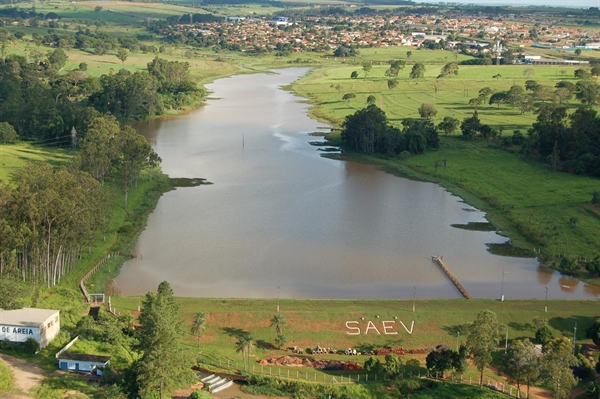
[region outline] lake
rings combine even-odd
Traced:
[[[461,295],[430,257],[438,253],[474,298],[544,298],[547,286],[549,298],[592,298],[600,296],[600,289],[539,265],[536,260],[495,256],[487,251],[486,243],[502,243],[508,239],[493,232],[479,232],[453,228],[451,224],[485,221],[485,215],[438,185],[400,178],[384,173],[374,166],[325,158],[319,148],[309,143],[323,140],[308,134],[328,128],[307,116],[308,105],[291,93],[280,89],[308,72],[308,68],[291,68],[267,74],[241,75],[218,80],[207,86],[212,93],[205,106],[184,116],[168,117],[139,124],[135,128],[146,137],[163,160],[162,170],[172,177],[205,178],[215,184],[172,191],[162,197],[133,251],[135,258],[125,263],[116,281],[119,290],[128,296],[155,290],[161,281],[168,280],[178,296],[274,298],[278,295],[288,298],[412,298],[415,293],[417,298],[455,298]]]

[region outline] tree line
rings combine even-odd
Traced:
[[[74,267],[82,250],[90,244],[97,233],[104,231],[110,216],[108,212],[112,198],[103,182],[108,175],[124,192],[126,205],[129,190],[136,182],[142,170],[157,166],[161,160],[151,148],[146,139],[129,126],[121,127],[113,116],[102,116],[91,120],[86,134],[79,144],[79,150],[74,157],[71,165],[55,168],[44,162],[34,163],[16,171],[10,184],[0,182],[0,276],[53,286],[59,283],[62,276]]]
[[[402,123],[403,129],[396,128],[390,125],[384,112],[374,104],[370,104],[365,108],[357,111],[353,114],[347,116],[342,125],[341,137],[345,147],[359,152],[395,155],[406,153],[417,154],[425,152],[429,148],[439,148],[439,139],[437,131],[431,121],[427,119],[405,119]]]

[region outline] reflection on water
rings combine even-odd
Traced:
[[[451,224],[485,221],[485,215],[437,185],[398,178],[380,171],[374,166],[322,158],[307,134],[318,130],[319,123],[307,117],[307,105],[291,94],[277,89],[305,73],[307,69],[294,68],[267,75],[245,75],[219,80],[208,87],[219,100],[210,100],[204,108],[181,117],[172,117],[140,124],[136,128],[147,137],[163,160],[162,169],[171,176],[208,178],[214,185],[179,189],[163,196],[134,249],[135,258],[125,264],[116,283],[126,295],[155,288],[161,280],[169,280],[177,295],[217,297],[276,297],[278,285],[283,297],[322,298],[412,298],[415,286],[419,298],[455,298],[460,294],[431,259],[431,254],[443,254],[445,262],[474,297],[499,298],[502,292],[506,298],[545,298],[545,286],[549,287],[549,297],[577,298],[598,295],[593,288],[584,288],[539,265],[535,260],[494,256],[487,252],[485,243],[501,243],[507,240],[493,232],[481,232],[452,228]],[[562,285],[573,288],[566,292],[560,290]]]

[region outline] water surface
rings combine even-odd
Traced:
[[[493,232],[479,232],[452,228],[450,224],[486,221],[484,215],[438,185],[413,181],[389,175],[372,166],[323,158],[317,147],[308,144],[320,139],[307,135],[323,126],[307,116],[308,106],[298,97],[279,89],[307,72],[306,68],[291,68],[272,74],[244,75],[219,80],[207,87],[213,92],[206,106],[185,116],[165,118],[136,126],[162,158],[164,172],[173,177],[204,177],[214,185],[180,189],[164,194],[133,251],[137,257],[123,265],[117,284],[122,293],[133,295],[155,289],[162,280],[169,280],[177,295],[211,297],[276,297],[279,287],[284,298],[412,298],[415,291],[418,298],[455,298],[461,295],[431,259],[431,254],[443,254],[445,262],[474,297],[542,298],[548,285],[550,298],[577,298],[599,296],[600,290],[542,267],[535,260],[495,256],[487,252],[485,243],[501,243],[507,240]]]

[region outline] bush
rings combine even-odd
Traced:
[[[24,342],[23,347],[23,351],[28,354],[35,354],[40,350],[40,346],[38,342],[33,338],[29,338]]]

